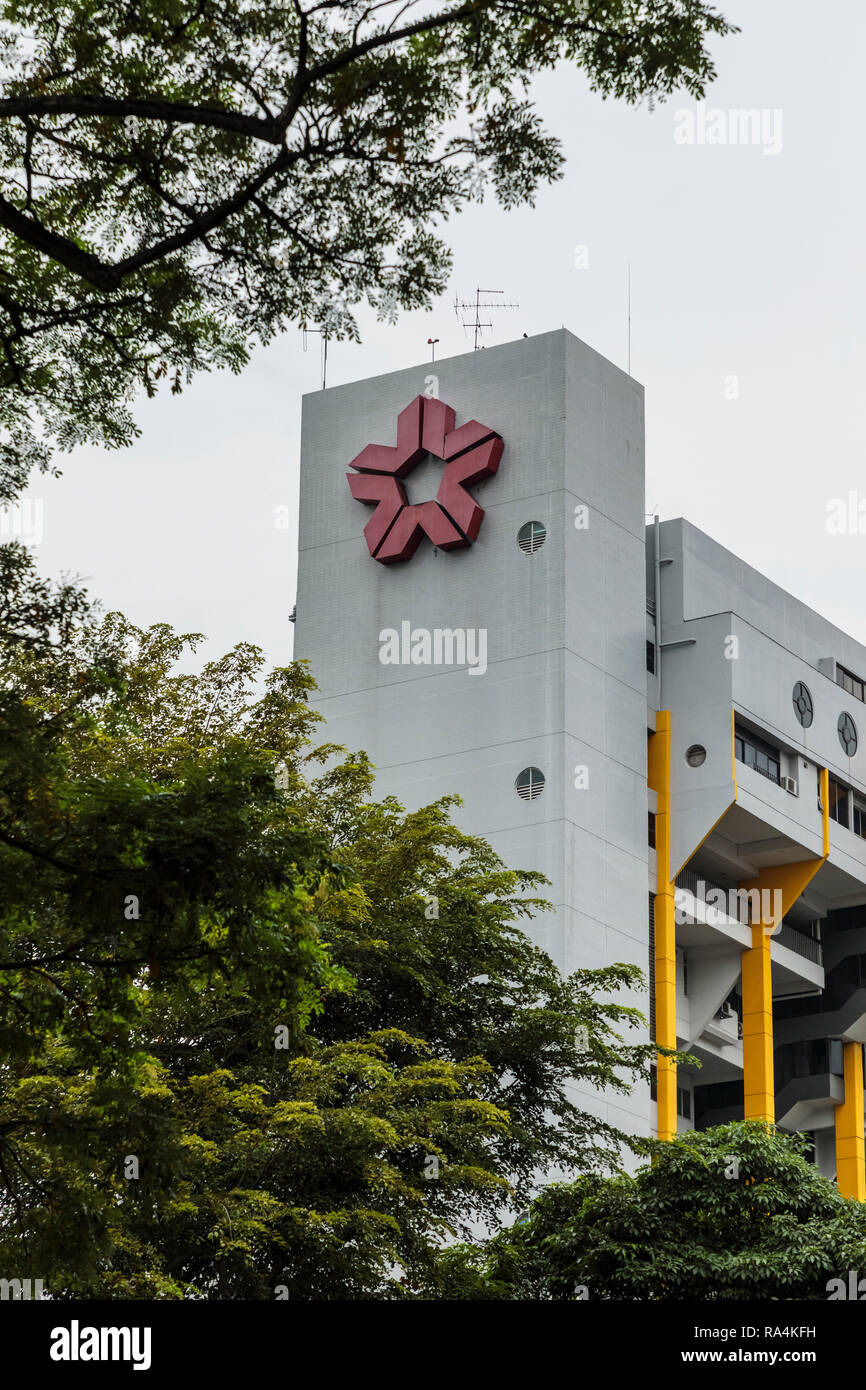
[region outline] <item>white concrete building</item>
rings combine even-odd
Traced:
[[[530,933],[564,971],[628,960],[648,972],[651,992],[630,999],[652,1018],[658,1041],[697,1054],[701,1070],[659,1063],[657,1099],[639,1087],[628,1097],[581,1097],[622,1129],[662,1134],[745,1114],[816,1133],[817,1159],[845,1190],[864,1198],[862,1043],[866,1033],[866,798],[865,649],[682,520],[645,528],[643,390],[635,381],[564,330],[315,393],[304,399],[296,656],[310,659],[330,739],[367,752],[377,767],[377,790],[415,808],[451,791],[463,797],[462,826],[488,839],[509,864],[545,872],[556,912],[538,919]],[[725,893],[762,888],[766,907],[752,893],[752,916]]]

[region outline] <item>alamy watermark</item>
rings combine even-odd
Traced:
[[[775,156],[782,151],[782,108],[708,108],[705,103],[699,102],[694,109],[681,109],[675,112],[674,142],[681,145],[755,146],[761,148],[764,155]]]
[[[0,1278],[0,1300],[29,1301],[41,1301],[44,1297],[44,1283],[43,1279]]]
[[[413,628],[410,621],[404,619],[399,629],[385,628],[379,632],[379,660],[382,665],[468,666],[470,676],[484,675],[487,668],[487,630],[483,628]]]
[[[767,934],[773,934],[781,924],[783,916],[783,895],[781,889],[736,888],[726,889],[698,879],[694,890],[675,887],[674,902],[674,916],[676,925],[686,925],[696,916],[695,903],[703,905],[703,911],[698,914],[701,921],[712,926],[719,926],[732,919],[744,925],[761,922]]]
[[[72,1319],[69,1326],[58,1326],[52,1329],[49,1355],[52,1361],[61,1362],[77,1361],[114,1362],[131,1362],[133,1371],[148,1370],[151,1365],[152,1331],[150,1327],[132,1326],[81,1326],[79,1320]]]
[[[825,1287],[828,1295],[828,1301],[866,1301],[866,1278],[858,1278],[858,1271],[848,1270],[847,1282],[841,1278],[835,1278],[828,1281]]]
[[[846,498],[829,498],[826,504],[826,532],[831,535],[866,535],[866,496],[862,496],[854,489],[848,491]]]
[[[42,542],[44,534],[44,509],[42,499],[24,498],[12,503],[0,504],[0,541],[11,539],[20,541],[26,545],[37,545]]]

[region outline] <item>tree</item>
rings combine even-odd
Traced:
[[[552,1185],[533,1204],[527,1221],[497,1235],[488,1245],[455,1248],[443,1255],[428,1297],[487,1299],[754,1300],[758,1299],[827,1300],[853,1270],[866,1273],[866,1207],[847,1198],[805,1158],[806,1136],[786,1134],[759,1121],[746,1121],[683,1134],[673,1141],[654,1144],[653,1163],[633,1176],[623,1175],[608,1179],[590,1175],[570,1185]]]
[[[558,142],[545,133],[526,91],[534,75],[563,61],[580,70],[603,97],[662,99],[679,87],[698,97],[715,74],[706,43],[734,28],[704,0],[384,0],[285,0],[122,0],[0,0],[0,57],[4,79],[0,110],[0,497],[15,495],[33,466],[49,468],[52,449],[90,440],[117,448],[136,433],[128,404],[138,389],[153,393],[163,380],[178,392],[194,372],[220,365],[239,370],[254,338],[266,341],[289,323],[317,322],[336,338],[358,336],[352,309],[366,298],[382,318],[430,303],[446,284],[450,259],[437,227],[490,185],[504,207],[531,200],[539,183],[560,177]]]
[[[626,1136],[583,1105],[575,1089],[628,1091],[626,1077],[647,1076],[656,1051],[648,1044],[625,1044],[618,1032],[643,1027],[642,1015],[613,1001],[615,994],[640,982],[639,970],[621,964],[562,976],[549,956],[531,943],[521,924],[548,906],[534,894],[545,882],[539,875],[508,870],[485,840],[462,833],[449,816],[455,797],[407,814],[397,801],[369,802],[372,775],[364,759],[351,759],[316,781],[304,817],[330,837],[331,850],[355,873],[364,893],[364,913],[331,913],[321,927],[332,957],[355,979],[355,989],[331,1000],[310,1027],[325,1043],[334,1044],[389,1026],[409,1030],[456,1064],[481,1055],[496,1078],[496,1101],[507,1109],[510,1123],[492,1141],[497,1171],[507,1176],[517,1205],[528,1202],[541,1173],[555,1168],[600,1169],[617,1166]],[[485,1215],[493,1222],[501,1215],[501,1193],[493,1192]]]
[[[322,836],[288,815],[274,783],[272,760],[252,743],[226,740],[219,748],[206,744],[207,710],[195,707],[183,743],[162,752],[156,707],[148,731],[132,731],[128,681],[111,619],[99,628],[75,585],[52,586],[35,577],[31,556],[15,546],[0,549],[0,582],[7,583],[0,609],[0,876],[2,907],[0,1050],[15,1055],[46,1031],[60,1027],[96,1056],[112,1039],[121,1053],[142,1006],[141,975],[194,996],[203,979],[222,972],[267,999],[284,998],[296,1029],[310,1016],[324,984],[338,982],[309,923],[310,901],[326,874],[339,883],[340,873]],[[173,635],[159,628],[151,640],[177,652]],[[242,649],[237,658],[242,670],[250,655]]]
[[[405,1297],[431,1277],[440,1243],[527,1200],[535,1167],[558,1159],[594,1171],[612,1160],[620,1136],[568,1101],[568,1075],[623,1088],[655,1058],[651,1044],[623,1044],[617,1029],[641,1026],[637,1011],[611,1003],[611,993],[639,978],[634,967],[614,967],[566,981],[518,929],[538,877],[507,871],[488,847],[452,826],[446,802],[408,815],[395,802],[371,803],[367,761],[312,742],[311,678],[300,664],[262,677],[262,654],[244,645],[192,675],[176,669],[194,640],[160,626],[141,632],[115,613],[98,621],[75,586],[45,587],[19,549],[2,614],[20,640],[0,671],[0,1057],[0,1275],[14,1277],[24,1258],[56,1297],[273,1298]]]

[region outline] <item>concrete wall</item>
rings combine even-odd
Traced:
[[[310,659],[330,739],[367,751],[378,768],[377,789],[414,808],[454,791],[466,802],[457,818],[467,830],[485,836],[509,864],[546,872],[556,913],[535,919],[528,931],[564,971],[625,960],[648,966],[643,394],[638,384],[566,331],[560,331],[313,394],[304,399],[296,655]],[[361,531],[372,513],[351,498],[345,476],[350,462],[367,443],[394,443],[397,414],[417,395],[431,391],[455,409],[457,427],[473,417],[500,433],[506,445],[498,474],[471,489],[487,512],[477,541],[466,550],[438,551],[425,539],[410,562],[384,567],[370,556]],[[380,664],[380,633],[406,621],[414,628],[485,628],[487,635],[487,673],[444,667]],[[650,1097],[642,1092],[630,1098],[584,1099],[624,1128],[647,1129]],[[514,792],[515,776],[529,764],[543,769],[547,785],[538,801],[524,802]],[[406,480],[411,503],[434,496],[440,466],[430,460]],[[531,557],[515,541],[521,524],[535,519],[547,527],[547,542]],[[576,768],[585,768],[588,788],[575,788]],[[646,994],[631,999],[646,1011]]]
[[[740,806],[767,820],[811,854],[821,854],[821,819],[817,804],[817,768],[825,766],[840,780],[866,794],[866,705],[845,692],[819,665],[831,657],[858,674],[866,674],[866,649],[683,519],[661,524],[661,554],[672,562],[662,568],[663,640],[692,643],[664,651],[662,703],[673,710],[672,782],[675,807],[682,813],[675,819],[673,861],[679,868],[732,799],[730,710],[781,747],[784,773],[798,779],[799,795],[793,796],[738,762],[736,770]],[[855,877],[866,878],[866,842],[831,824],[831,861]],[[813,724],[805,730],[795,716],[792,694],[796,681],[804,681],[813,697]],[[841,712],[850,712],[859,733],[859,747],[851,759],[843,750],[836,729]],[[706,746],[708,757],[701,769],[688,768],[684,754],[691,742]]]

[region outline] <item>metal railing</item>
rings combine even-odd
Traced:
[[[773,933],[773,938],[788,948],[819,965],[823,965],[823,955],[821,942],[783,922],[777,932]]]
[[[773,939],[805,958],[819,965],[823,964],[822,944],[819,940],[798,930],[784,921],[773,935]],[[676,876],[675,887],[689,892],[698,900],[712,890],[720,891],[726,895],[733,891],[693,869],[685,868]],[[731,913],[732,920],[740,920],[736,913]],[[703,884],[703,896],[699,890],[699,884]]]
[[[675,886],[692,893],[697,899],[700,895],[698,889],[698,883],[704,884],[704,893],[709,890],[718,890],[727,895],[730,890],[717,882],[708,878],[704,874],[685,867],[675,878]]]

